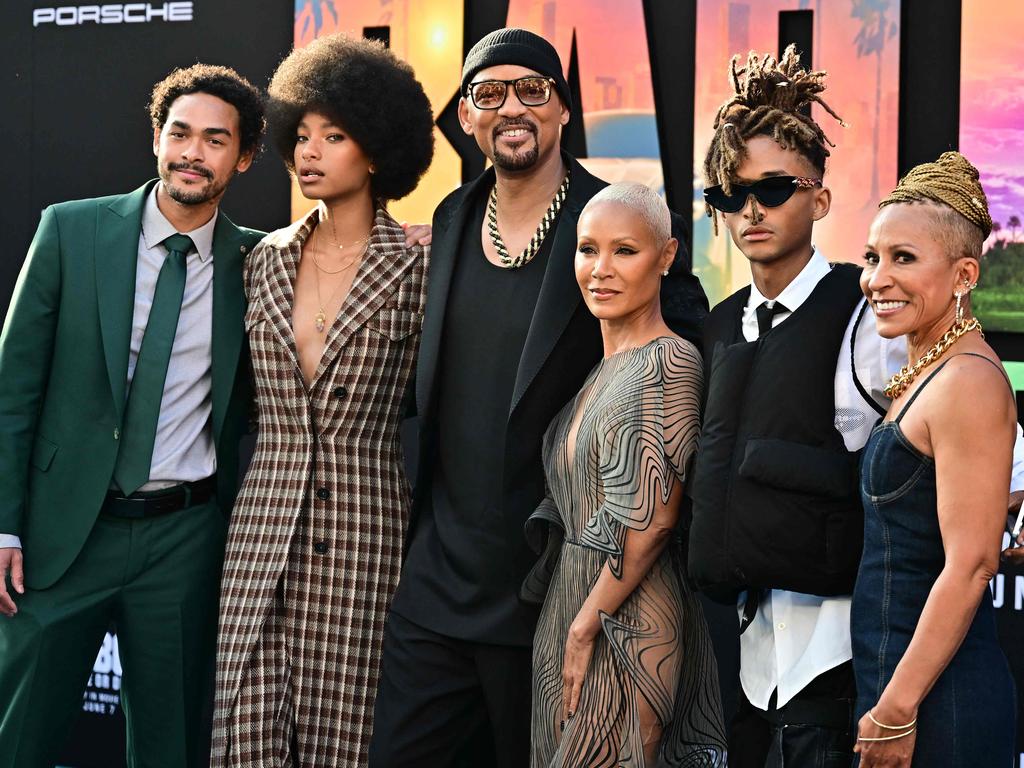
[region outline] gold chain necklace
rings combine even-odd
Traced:
[[[940,358],[960,338],[970,332],[977,330],[983,334],[983,330],[980,322],[976,317],[955,322],[932,347],[913,364],[905,366],[891,378],[883,393],[891,399],[895,399],[902,395],[923,369]]]
[[[569,185],[569,174],[568,171],[546,211],[537,229],[526,248],[518,256],[513,258],[509,252],[499,232],[497,222],[497,184],[493,186],[489,196],[487,208],[488,228],[490,237],[503,267],[511,269],[522,267],[533,259],[542,245],[546,236],[566,197]]]
[[[320,271],[333,275],[338,274],[348,269],[365,255],[368,245],[369,237],[364,240],[364,248],[341,269],[334,271],[323,270],[316,258],[316,245],[319,245],[319,226],[314,232],[316,242],[310,252],[311,257],[316,268],[315,277],[317,297],[319,309],[314,318],[315,327],[318,333],[323,333],[326,326],[326,317],[325,306],[321,298],[320,279]],[[342,283],[339,284],[328,298],[328,305],[332,302],[340,289]]]
[[[329,217],[332,233],[331,243],[340,250],[344,251],[345,248],[367,243],[371,236],[372,232],[364,238],[355,241],[347,245],[337,243],[336,231],[334,217]]]

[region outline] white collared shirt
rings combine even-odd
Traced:
[[[851,596],[823,597],[772,589],[762,600],[752,621],[740,638],[740,682],[750,704],[767,711],[772,691],[778,690],[777,706],[784,706],[816,677],[852,658],[850,631]],[[887,340],[878,335],[874,315],[863,298],[856,306],[842,340],[835,378],[836,427],[850,452],[862,449],[881,414],[867,402],[855,385],[851,363],[851,340],[855,325],[856,376],[865,392],[885,411],[890,403],[883,393],[889,378],[908,362],[905,336]],[[816,249],[806,266],[776,298],[787,310],[774,315],[772,328],[785,321],[809,296],[831,267]],[[742,318],[742,333],[747,342],[758,338],[756,308],[767,300],[753,284]],[[1024,442],[1018,425],[1018,438],[1015,446],[1013,488],[1024,488]],[[746,593],[740,596],[739,609],[741,617]]]

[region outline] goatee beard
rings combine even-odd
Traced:
[[[212,176],[204,176],[209,183],[201,189],[193,190],[176,186],[172,182],[171,174],[174,169],[168,166],[161,166],[159,174],[160,178],[169,197],[176,202],[183,205],[198,205],[206,203],[222,194],[227,185],[226,183],[218,185]]]
[[[522,171],[531,168],[537,163],[539,156],[539,148],[535,145],[530,149],[523,152],[508,154],[503,153],[496,150],[493,161],[494,165],[506,171]]]

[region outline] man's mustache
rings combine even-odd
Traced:
[[[167,167],[172,171],[187,171],[196,173],[208,179],[212,179],[214,175],[212,171],[202,166],[189,164],[190,163],[169,163]]]
[[[527,130],[536,135],[537,128],[531,123],[525,120],[507,119],[509,120],[504,120],[495,127],[493,133],[495,138],[500,131],[511,129],[522,129]]]

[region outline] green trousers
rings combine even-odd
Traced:
[[[102,640],[112,621],[116,629],[123,672],[120,695],[127,722],[127,755],[130,768],[176,768],[208,765],[209,703],[212,694],[219,586],[227,524],[215,501],[150,519],[128,520],[100,516],[76,561],[53,587],[14,596],[19,612],[12,618],[0,617],[0,768],[52,768],[67,738]]]

